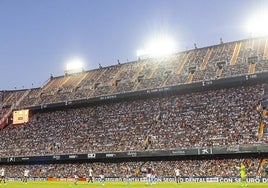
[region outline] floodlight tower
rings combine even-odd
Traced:
[[[143,57],[156,58],[160,57],[167,56],[173,53],[177,50],[177,45],[175,41],[172,37],[168,36],[156,36],[158,37],[154,37],[149,41],[144,49],[141,49],[137,51],[137,55],[139,58]]]
[[[82,60],[79,58],[75,58],[71,59],[67,61],[65,71],[64,69],[65,75],[76,73],[83,72],[84,70],[84,64],[83,60]]]
[[[250,37],[254,37],[267,36],[268,34],[268,27],[266,23],[267,21],[268,16],[268,12],[263,10],[258,10],[260,11],[257,11],[252,15],[250,17],[247,21],[246,26],[245,24],[246,29],[246,33],[247,31],[250,35]]]

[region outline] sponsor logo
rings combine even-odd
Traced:
[[[69,155],[69,159],[74,159],[78,158],[78,155]]]
[[[176,150],[171,152],[173,153],[171,154],[178,155],[185,155],[185,151],[183,150]]]
[[[15,162],[15,157],[9,157],[8,160],[8,162]]]
[[[100,100],[113,99],[117,98],[117,96],[115,95],[111,95],[107,96],[104,96],[100,97]]]
[[[96,158],[96,154],[94,153],[89,153],[91,154],[87,154],[87,158]]]
[[[170,90],[170,87],[167,87],[163,88],[158,88],[154,89],[146,90],[147,93],[152,93],[159,92],[166,91]]]
[[[117,155],[113,153],[108,153],[107,152],[106,157],[115,157]]]
[[[209,154],[208,149],[202,149],[201,152],[203,154],[208,154],[208,152]]]
[[[198,149],[198,154],[201,155],[205,155],[212,154],[212,149],[210,148],[200,148],[202,149]]]
[[[235,146],[231,147],[227,147],[226,151],[235,152],[239,152],[239,146]]]
[[[128,152],[127,155],[132,157],[136,157],[137,155],[137,153],[135,152]]]
[[[60,159],[60,156],[59,155],[55,155],[51,158],[58,160]]]

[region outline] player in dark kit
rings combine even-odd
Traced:
[[[102,168],[100,171],[100,181],[102,184],[103,186],[104,184],[105,178],[104,174],[104,170]]]
[[[147,178],[147,184],[151,184],[152,182],[151,175],[152,177],[152,169],[153,168],[149,167],[147,169],[147,176],[146,174]]]

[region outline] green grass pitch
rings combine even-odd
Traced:
[[[174,182],[159,182],[156,184],[150,185],[146,185],[146,183],[144,182],[132,182],[128,185],[123,182],[105,182],[105,183],[104,187],[102,184],[98,182],[90,183],[84,182],[80,182],[76,185],[75,186],[73,182],[51,182],[45,181],[41,182],[35,181],[30,181],[26,184],[18,181],[10,181],[5,184],[0,184],[0,188],[69,188],[76,188],[74,187],[81,188],[99,188],[103,187],[108,188],[160,188],[241,188],[241,184],[239,183],[202,183],[204,182],[193,183],[185,182],[177,184]],[[268,187],[268,183],[249,183],[248,186],[250,188],[266,188]]]

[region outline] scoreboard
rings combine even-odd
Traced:
[[[28,122],[29,120],[29,109],[24,110],[26,109],[22,110],[17,110],[13,111],[13,124],[23,124]]]

